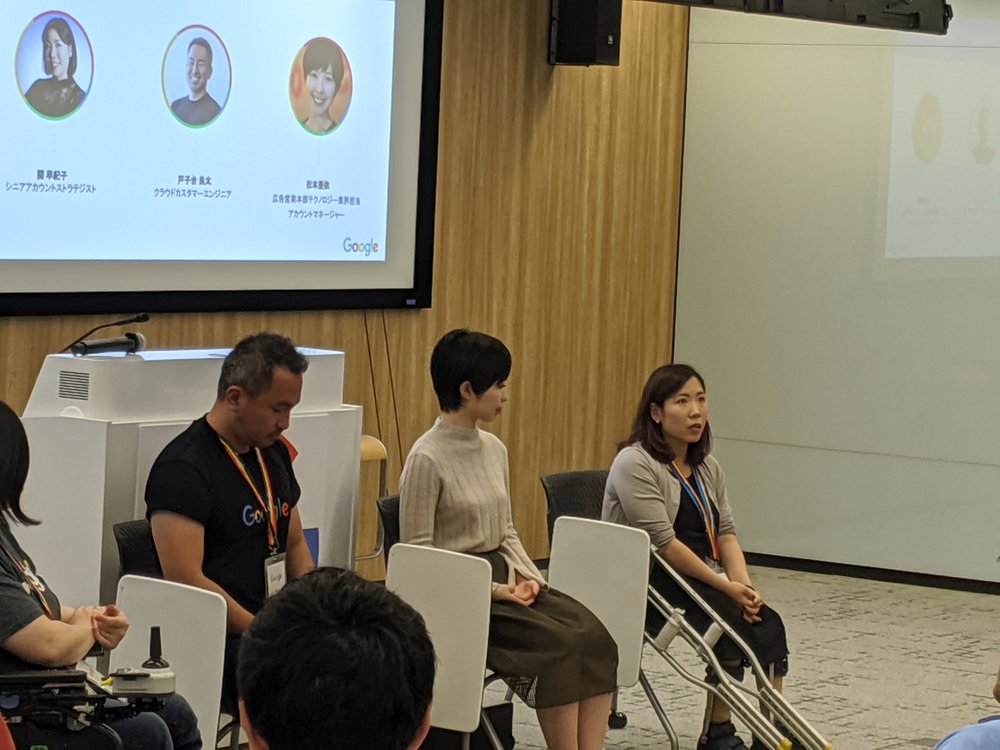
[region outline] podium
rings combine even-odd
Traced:
[[[115,523],[145,516],[144,489],[152,463],[164,446],[212,407],[222,363],[229,349],[143,351],[137,354],[49,355],[45,359],[23,416],[31,450],[29,478],[22,499],[23,510],[43,523],[40,527],[18,527],[17,537],[61,600],[71,605],[113,603],[118,579],[118,554],[112,531]],[[343,403],[344,352],[299,347],[310,365],[303,377],[302,400],[293,412],[286,436],[299,452],[293,466],[302,491],[299,509],[306,536],[320,564],[353,569],[360,458],[362,407]]]

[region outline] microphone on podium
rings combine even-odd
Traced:
[[[74,347],[96,331],[101,330],[105,328],[136,323],[142,323],[147,322],[150,318],[149,313],[140,313],[129,318],[100,325],[93,328],[82,335],[60,350],[61,352],[72,351],[75,353],[82,353],[76,351]],[[146,347],[144,339],[142,348]],[[138,352],[138,349],[133,350]]]
[[[84,340],[71,345],[70,349],[73,354],[80,355],[114,352],[122,352],[130,354],[144,350],[147,345],[147,338],[142,333],[128,332],[122,336],[113,338]]]

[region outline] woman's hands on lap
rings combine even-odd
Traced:
[[[493,588],[492,597],[493,601],[510,601],[527,606],[531,606],[538,596],[540,589],[538,582],[532,579],[526,578],[515,572],[515,584],[498,584]]]
[[[724,592],[741,608],[744,619],[751,623],[756,623],[761,621],[759,614],[763,601],[754,588],[750,585],[734,581],[729,581]]]

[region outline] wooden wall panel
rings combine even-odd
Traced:
[[[158,315],[142,328],[154,347],[225,346],[256,330],[275,329],[306,345],[346,350],[345,399],[365,406],[364,429],[388,445],[391,489],[397,488],[401,463],[413,441],[431,424],[438,411],[427,372],[430,352],[437,338],[452,327],[466,326],[490,332],[506,341],[514,356],[509,408],[493,427],[510,447],[515,521],[531,554],[547,555],[544,502],[537,477],[543,472],[608,465],[627,426],[647,372],[668,359],[671,349],[687,43],[688,12],[680,7],[631,1],[624,4],[621,66],[612,68],[551,68],[545,61],[548,2],[541,0],[449,0],[446,4],[434,299],[430,311],[305,312]],[[88,328],[115,316],[0,318],[0,397],[22,411],[44,355],[61,347]],[[366,508],[360,535],[370,538],[375,518]]]
[[[624,4],[621,65],[616,68],[552,68],[545,63],[547,2],[448,2],[446,12],[434,305],[415,319],[400,312],[387,312],[389,346],[395,370],[408,376],[406,407],[399,410],[403,452],[429,425],[436,408],[427,370],[433,341],[452,327],[467,326],[493,333],[510,345],[514,358],[509,407],[494,427],[510,449],[515,521],[530,552],[540,556],[547,551],[544,502],[537,476],[550,471],[607,466],[625,432],[645,376],[670,356],[671,344],[688,17],[685,9],[632,2]]]

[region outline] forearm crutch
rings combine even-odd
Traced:
[[[764,670],[753,651],[731,626],[714,611],[678,572],[662,559],[654,549],[652,553],[653,559],[710,618],[712,623],[703,635],[699,633],[683,618],[683,611],[671,606],[658,591],[649,586],[649,600],[668,620],[656,637],[647,637],[648,642],[686,679],[705,688],[710,694],[725,701],[760,740],[772,748],[791,748],[791,743],[778,732],[770,718],[760,711],[747,696],[756,699],[775,715],[808,750],[833,750],[831,746],[773,686],[770,674]],[[724,634],[732,639],[744,654],[753,671],[759,686],[756,690],[736,681],[723,670],[712,648]],[[665,649],[678,634],[709,664],[719,678],[719,686],[714,686],[690,674]]]

